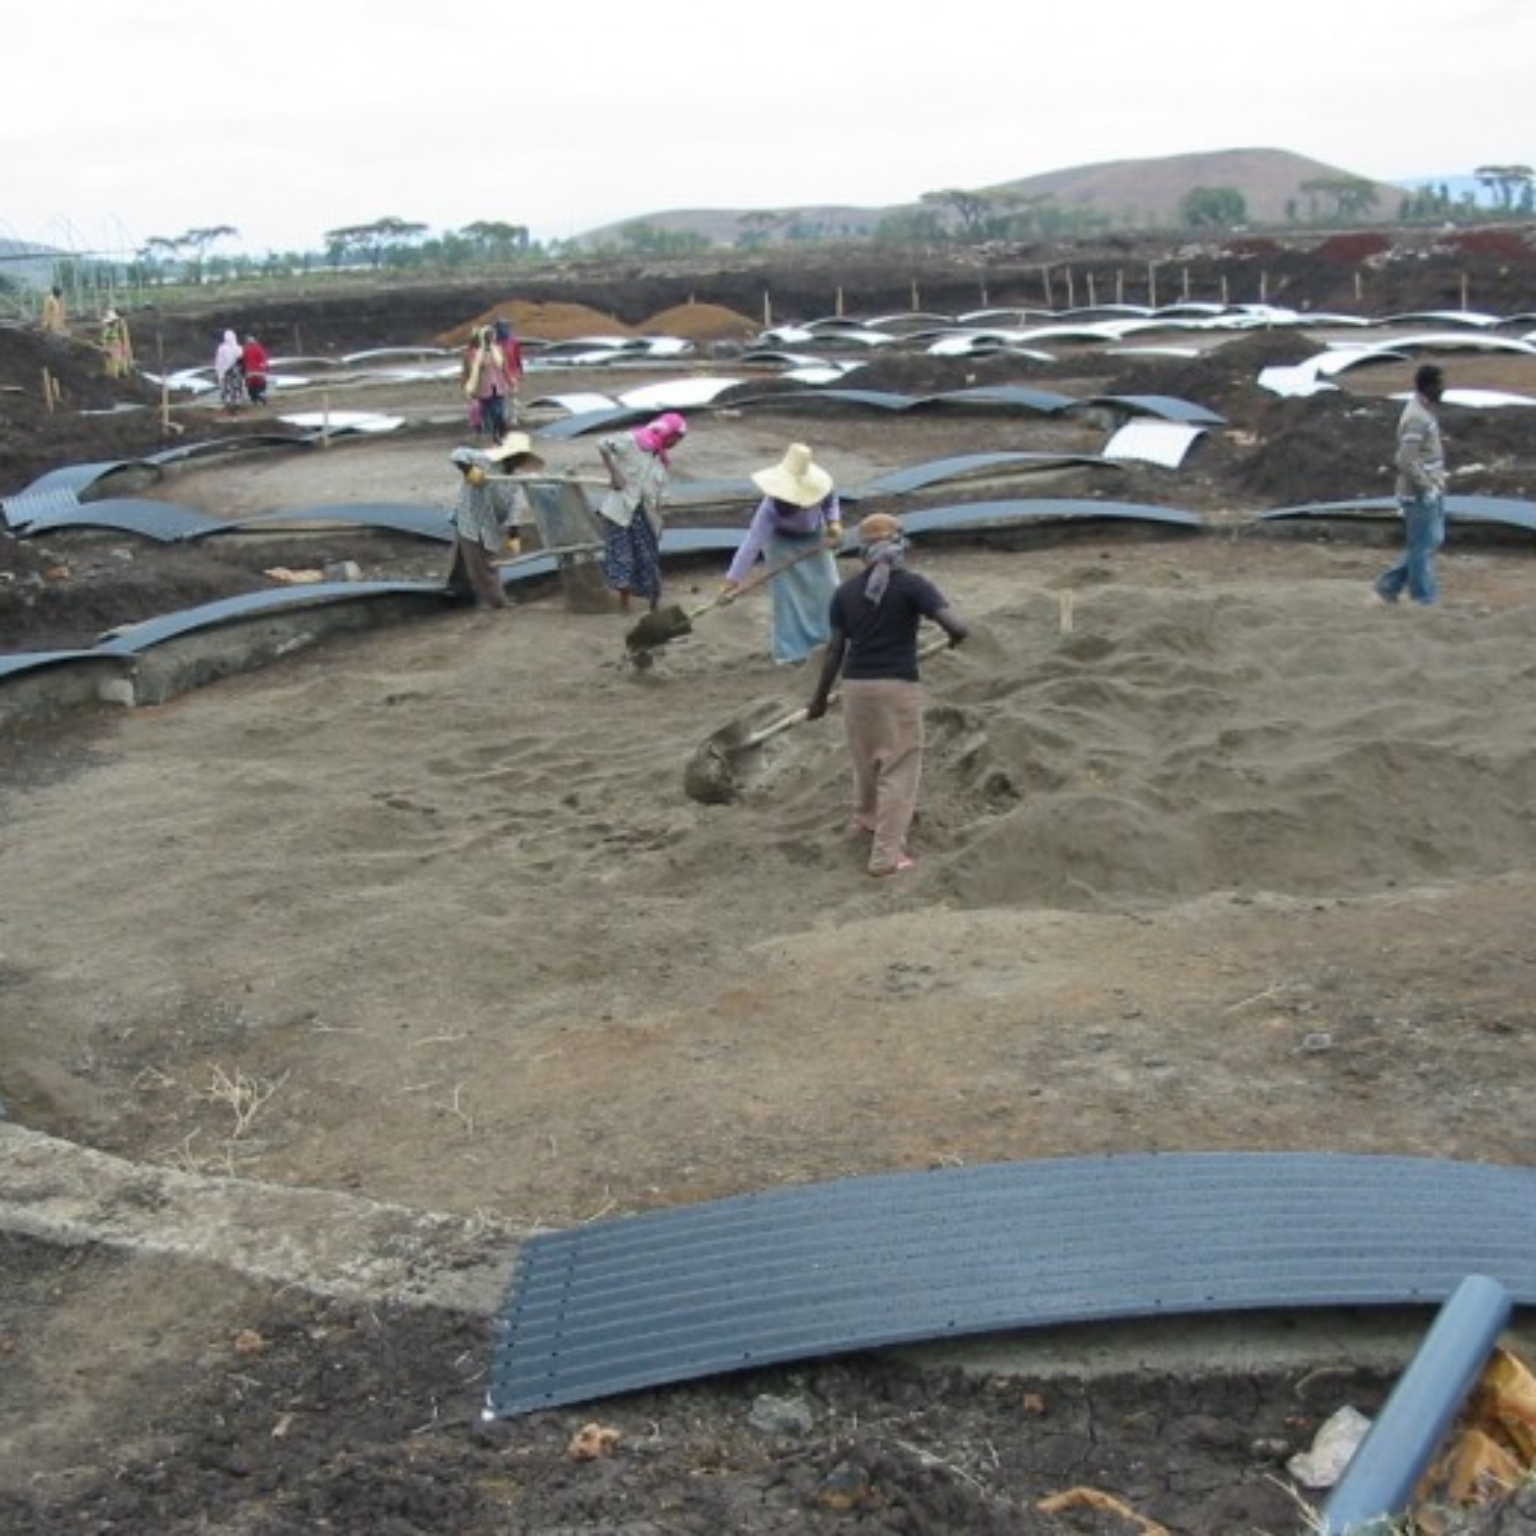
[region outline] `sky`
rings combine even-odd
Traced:
[[[326,231],[395,217],[443,233],[484,219],[525,226],[538,241],[568,239],[603,225],[671,209],[759,210],[825,204],[879,207],[1098,162],[1248,147],[1284,149],[1374,181],[1439,180],[1489,164],[1536,164],[1536,119],[1527,108],[1536,42],[1536,5],[1529,0],[1194,0],[1157,8],[1142,0],[941,0],[773,0],[766,4],[546,0],[498,7],[413,0],[266,0],[244,7],[198,0],[77,0],[62,12],[27,6],[7,26],[0,121],[0,235],[82,251],[127,252],[201,228],[235,228],[214,252],[321,249]]]

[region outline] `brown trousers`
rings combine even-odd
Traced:
[[[917,803],[922,769],[924,692],[920,683],[896,679],[845,680],[842,685],[842,712],[852,763],[854,786],[854,823],[874,831],[868,866],[871,873],[889,873],[907,850],[907,839]]]
[[[455,555],[448,579],[448,587],[456,593],[473,596],[478,608],[505,608],[507,604],[504,588],[490,552],[478,541],[457,537],[455,543]]]

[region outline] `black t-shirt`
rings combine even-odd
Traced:
[[[948,606],[940,590],[924,577],[898,566],[889,571],[889,582],[879,603],[872,603],[865,598],[865,588],[873,569],[868,567],[841,584],[831,600],[831,625],[845,635],[848,643],[841,675],[846,679],[891,679],[918,680],[917,637],[920,621]]]

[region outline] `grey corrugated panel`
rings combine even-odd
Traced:
[[[1175,397],[1149,394],[1131,394],[1127,395],[1100,395],[1091,397],[1081,402],[1082,407],[1109,407],[1131,415],[1147,415],[1174,422],[1196,425],[1225,425],[1225,418],[1204,406]]]
[[[1079,403],[1074,398],[1056,392],[1023,386],[974,386],[925,397],[922,403],[932,405],[954,404],[959,405],[1002,406],[1024,409],[1044,414],[1057,414]]]
[[[1021,499],[952,504],[901,512],[901,520],[907,533],[962,532],[1059,519],[1106,519],[1148,521],[1198,528],[1204,524],[1200,515],[1192,511],[1155,505],[1085,499]]]
[[[40,489],[36,487],[6,498],[1,502],[7,526],[13,531],[25,531],[36,520],[58,517],[82,505],[73,486],[60,485]]]
[[[227,438],[207,439],[191,443],[175,445],[146,456],[145,462],[161,465],[186,461],[196,458],[276,447],[314,447],[319,439],[319,432],[303,432],[292,434],[268,433],[252,433]]]
[[[331,582],[258,590],[110,630],[100,638],[100,648],[115,654],[134,654],[187,633],[276,612],[294,611],[307,607],[351,601],[364,601],[383,596],[419,596],[424,604],[445,603],[451,599],[445,587],[426,582]]]
[[[1101,456],[1033,451],[1008,451],[964,455],[908,466],[864,482],[843,494],[851,498],[878,495],[907,494],[943,480],[954,479],[995,469],[1065,467],[1075,465],[1110,467]]]
[[[83,662],[97,662],[114,658],[98,650],[69,650],[46,652],[25,652],[0,654],[0,679],[18,676],[24,673]]]
[[[455,539],[448,512],[445,508],[412,503],[371,502],[367,503],[328,504],[268,511],[217,525],[208,532],[236,532],[274,525],[342,523],[367,526],[448,543]]]
[[[765,392],[760,395],[732,397],[728,403],[732,409],[753,406],[774,409],[784,407],[846,405],[897,413],[909,410],[919,403],[916,397],[885,391],[849,389],[834,387],[813,388]]]
[[[532,434],[539,439],[563,440],[601,432],[610,432],[632,424],[638,424],[652,419],[657,412],[626,407],[585,412],[540,427]]]
[[[105,529],[127,532],[163,543],[172,543],[203,536],[226,526],[207,514],[174,504],[145,498],[110,498],[86,503],[77,502],[52,514],[35,517],[25,525],[23,533],[28,538],[62,529]]]
[[[31,492],[66,487],[78,493],[110,474],[148,462],[139,460],[95,461],[77,465],[62,466],[46,472],[30,483],[20,495],[25,495]]]
[[[1064,1159],[841,1180],[631,1217],[533,1238],[524,1245],[503,1316],[486,1411],[495,1418],[755,1366],[934,1338],[1110,1319],[1258,1309],[1440,1302],[1469,1272],[1495,1276],[1522,1305],[1536,1304],[1536,1171],[1408,1158],[1321,1154],[1212,1153]]]
[[[1494,522],[1536,531],[1536,502],[1521,499],[1474,495],[1451,495],[1446,497],[1445,506],[1448,520]],[[1272,509],[1260,514],[1260,520],[1381,513],[1397,514],[1399,506],[1395,497],[1384,496],[1341,501],[1301,504]]]

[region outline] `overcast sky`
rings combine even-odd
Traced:
[[[128,250],[196,228],[232,225],[241,235],[218,250],[318,249],[325,231],[394,216],[440,232],[485,219],[523,225],[543,241],[665,208],[760,209],[831,203],[876,207],[1083,164],[1249,146],[1285,149],[1371,179],[1442,178],[1486,164],[1536,163],[1530,80],[1536,53],[1536,3],[1523,0],[1195,0],[1158,8],[1140,0],[780,0],[744,4],[723,0],[556,0],[498,5],[407,0],[259,0],[250,6],[197,0],[78,0],[62,9],[25,6],[6,27],[0,124],[0,235],[81,249]]]

